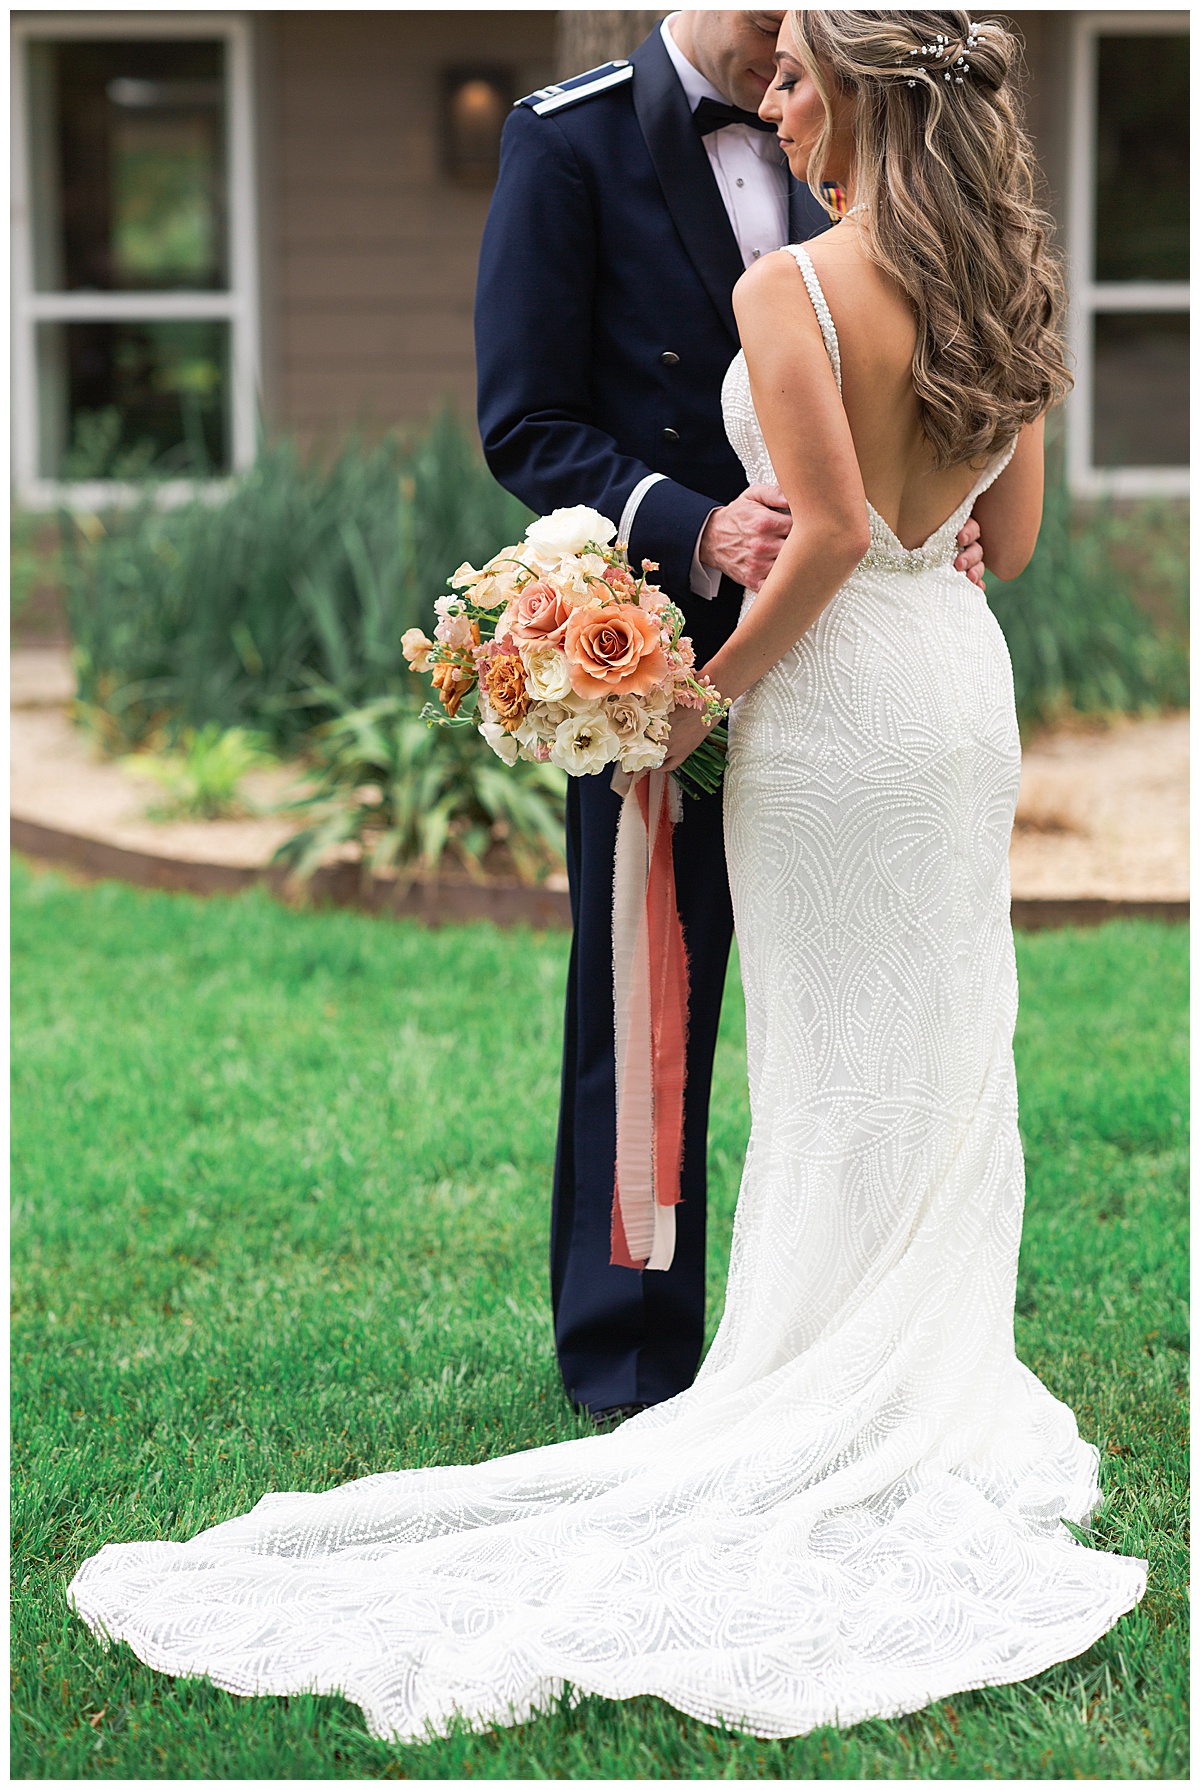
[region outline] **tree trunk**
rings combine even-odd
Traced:
[[[559,11],[557,19],[555,65],[555,79],[560,81],[614,59],[627,57],[665,15],[665,11]]]

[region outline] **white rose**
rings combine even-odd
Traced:
[[[484,721],[479,724],[479,731],[492,750],[508,765],[514,764],[518,757],[518,741],[496,722]]]
[[[570,716],[559,725],[550,748],[550,761],[569,775],[586,775],[600,770],[616,758],[620,749],[620,742],[604,714],[594,709],[589,713]]]
[[[569,508],[560,508],[534,522],[526,532],[526,541],[542,559],[581,554],[589,542],[605,547],[616,534],[615,525],[593,509],[582,505]]]
[[[525,644],[519,649],[526,673],[526,687],[535,702],[561,702],[572,690],[566,657],[559,647],[552,645]]]
[[[561,723],[585,713],[590,713],[593,705],[591,699],[580,697],[572,691],[563,700],[538,704],[530,712],[543,738],[551,740]]]
[[[666,754],[666,741],[656,741],[648,733],[637,736],[625,745],[620,754],[621,768],[628,773],[633,774],[660,767]]]

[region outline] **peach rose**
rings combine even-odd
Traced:
[[[518,643],[561,646],[570,609],[555,590],[546,582],[539,581],[526,586],[511,604],[506,616],[509,631]]]
[[[632,604],[608,604],[572,610],[566,626],[564,649],[569,664],[572,686],[580,696],[601,696],[631,692],[645,695],[667,675],[668,668],[659,623]]]

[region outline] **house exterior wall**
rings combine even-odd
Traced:
[[[443,69],[457,62],[508,65],[517,96],[551,79],[555,55],[555,14],[551,12],[311,12],[258,14],[255,21],[262,233],[264,403],[270,423],[308,438],[360,420],[374,426],[421,420],[447,397],[468,417],[475,401],[471,322],[477,254],[490,194],[456,186],[440,167],[438,107]],[[1014,19],[1026,42],[1027,121],[1037,147],[1050,204],[1061,227],[1065,209],[1068,13],[1033,12]]]
[[[188,436],[164,392],[214,390],[210,468],[243,470],[256,455],[259,403],[268,428],[310,442],[348,428],[420,424],[447,398],[466,420],[474,416],[473,293],[498,131],[510,100],[549,81],[586,41],[589,55],[629,50],[609,33],[652,14],[329,9],[249,13],[14,13],[13,480],[25,504],[109,502],[125,449],[150,447],[181,496],[193,487]],[[1025,43],[1025,107],[1047,201],[1071,265],[1068,334],[1079,377],[1062,414],[1068,475],[1077,495],[1185,494],[1188,276],[1178,240],[1186,149],[1180,64],[1130,52],[1130,81],[1114,90],[1112,39],[1185,38],[1187,12],[1030,10],[1009,16]],[[157,99],[115,94],[86,113],[105,140],[81,161],[59,126],[83,103],[66,77],[86,39],[109,44],[100,56],[172,68],[190,41],[220,40],[221,87],[202,102],[224,108],[225,156],[205,217],[228,220],[229,268],[224,285],[176,275],[170,257],[126,290],[53,272],[68,214],[112,246],[134,225],[166,255],[174,228],[199,229],[185,181],[174,221],[160,217],[163,191],[130,156],[132,108],[159,109],[179,126],[189,106],[164,75]],[[448,81],[455,74],[459,175],[445,165]],[[118,416],[118,441],[104,459],[83,440],[94,423]],[[87,172],[123,155],[121,200]],[[1092,217],[1094,197],[1103,193],[1103,231]],[[1104,120],[1099,115],[1102,67],[1108,67]],[[209,330],[199,348],[185,333]]]
[[[444,70],[455,64],[508,67],[518,96],[551,79],[555,15],[551,12],[312,12],[257,14],[256,37],[259,54],[264,300],[264,399],[269,422],[307,438],[359,421],[374,427],[425,418],[446,397],[470,417],[474,406],[472,315],[477,256],[490,193],[454,184],[441,166],[439,105]]]

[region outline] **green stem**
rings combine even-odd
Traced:
[[[694,798],[714,794],[720,789],[725,774],[728,745],[728,732],[723,724],[712,729],[682,764],[673,773],[685,793]]]

